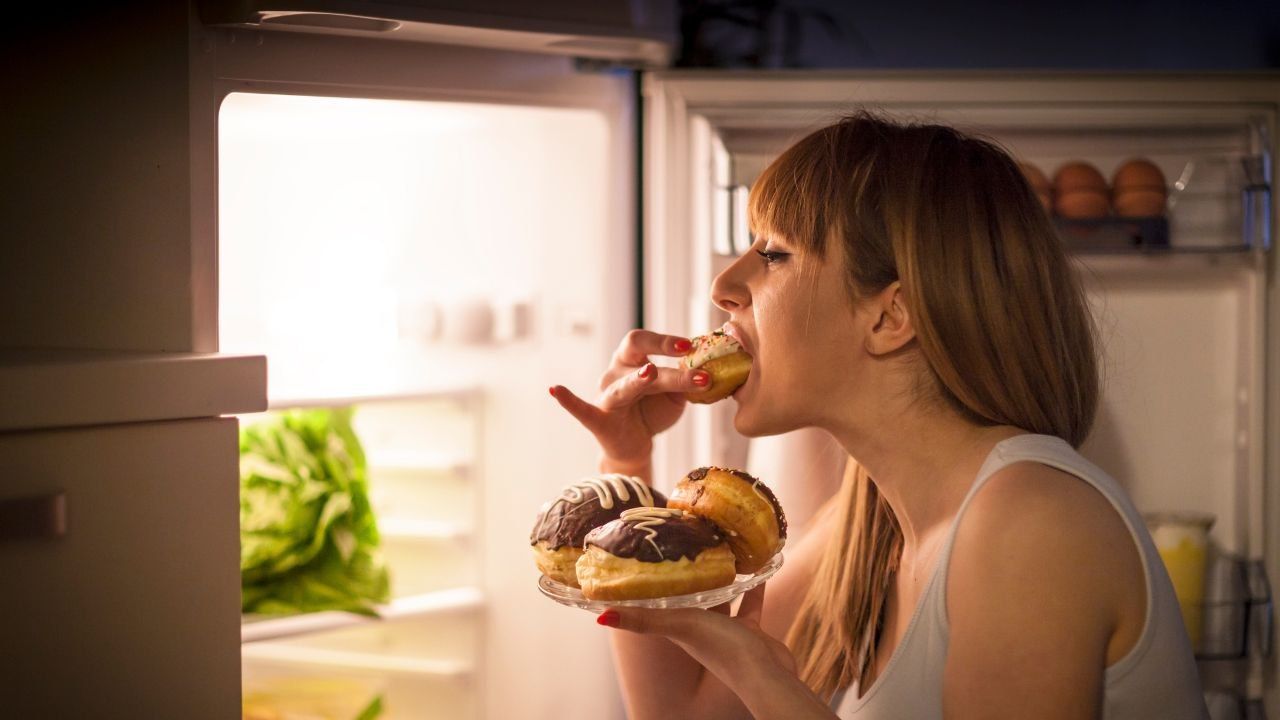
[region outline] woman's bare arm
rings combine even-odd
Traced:
[[[973,500],[958,533],[950,565],[946,600],[951,632],[943,688],[946,718],[1026,718],[1083,719],[1100,717],[1109,644],[1118,634],[1130,641],[1115,651],[1121,656],[1134,644],[1145,615],[1145,581],[1138,551],[1123,520],[1102,495],[1087,484],[1056,469],[1033,463],[1018,463],[998,472]]]

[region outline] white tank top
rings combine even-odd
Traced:
[[[869,691],[859,698],[855,686],[837,692],[830,704],[842,720],[926,720],[943,718],[942,681],[949,640],[946,595],[948,564],[957,529],[972,498],[995,472],[1017,461],[1034,461],[1074,475],[1100,491],[1123,518],[1140,551],[1146,583],[1147,613],[1142,633],[1130,653],[1106,669],[1102,718],[1133,720],[1208,719],[1199,677],[1172,585],[1139,513],[1114,479],[1080,455],[1063,439],[1044,435],[1018,435],[998,443],[987,457],[957,514],[932,575],[901,642]]]

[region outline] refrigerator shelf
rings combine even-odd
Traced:
[[[378,618],[340,611],[330,611],[281,617],[261,618],[246,616],[242,618],[241,639],[243,644],[314,633],[355,625],[478,608],[484,604],[484,596],[477,587],[459,587],[395,599],[377,608]]]
[[[377,653],[309,647],[278,643],[262,642],[243,648],[242,657],[247,660],[331,671],[349,671],[390,675],[428,676],[445,679],[463,679],[472,675],[474,671],[473,665],[461,661],[397,656]]]
[[[395,392],[324,396],[292,397],[271,397],[268,402],[268,410],[279,410],[324,407],[346,407],[372,403],[411,402],[450,400],[464,406],[469,405],[481,396],[482,390],[477,386],[463,385],[461,386],[445,386],[437,388],[424,388]]]

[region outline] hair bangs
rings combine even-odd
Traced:
[[[832,229],[835,188],[835,169],[829,140],[821,130],[809,135],[782,153],[758,176],[751,189],[748,206],[748,224],[753,237],[779,237],[803,250],[821,255],[825,251],[826,240]]]

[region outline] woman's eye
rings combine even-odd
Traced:
[[[786,258],[789,254],[784,252],[763,250],[756,250],[757,254],[763,258],[767,266],[781,261]]]

